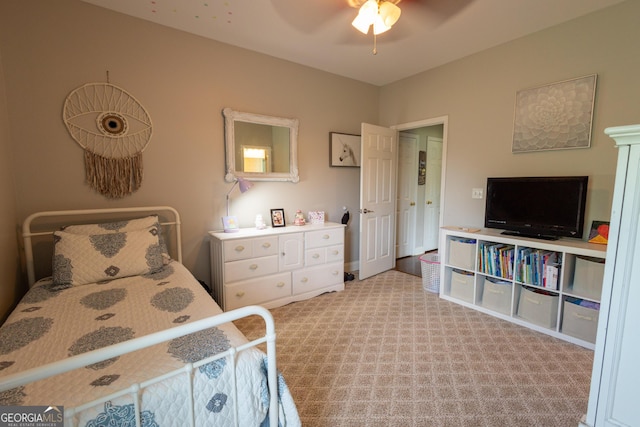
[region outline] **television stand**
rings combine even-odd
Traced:
[[[556,236],[550,235],[535,234],[531,234],[523,233],[515,231],[502,231],[501,234],[511,236],[534,238],[543,240],[554,241],[560,239]]]
[[[500,234],[505,230],[486,229],[470,232],[453,228],[441,228],[439,249],[440,257],[440,297],[450,301],[590,349],[594,349],[599,313],[596,307],[601,301],[606,245],[593,244],[581,240],[560,238],[555,241],[536,240]]]

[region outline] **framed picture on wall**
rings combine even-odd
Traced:
[[[516,97],[512,152],[516,153],[533,151],[581,148],[589,148],[590,145],[597,76],[596,74],[529,89],[518,91]]]
[[[360,167],[361,161],[360,135],[354,135],[334,132],[330,132],[330,166],[335,167]]]

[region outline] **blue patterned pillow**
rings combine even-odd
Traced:
[[[145,229],[127,232],[118,232],[98,234],[76,234],[65,231],[54,231],[53,283],[58,285],[63,284],[80,285],[130,276],[139,275],[157,272],[163,267],[163,250],[160,244],[157,226],[152,226]]]
[[[74,234],[91,235],[113,233],[121,233],[141,230],[145,230],[154,226],[159,230],[159,239],[164,258],[165,264],[169,262],[170,258],[162,234],[158,215],[151,215],[145,217],[128,220],[117,221],[105,223],[83,224],[72,225],[63,227],[62,231]]]
[[[84,234],[86,235],[136,231],[146,229],[159,223],[158,215],[150,215],[150,216],[128,220],[117,221],[105,223],[85,224],[70,225],[62,228],[63,231],[75,234]]]

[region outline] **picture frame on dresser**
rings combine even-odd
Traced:
[[[272,209],[270,210],[271,214],[271,219],[272,227],[285,227],[286,225],[285,218],[284,209]]]

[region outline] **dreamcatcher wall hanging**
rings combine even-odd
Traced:
[[[90,83],[73,90],[64,101],[63,120],[71,136],[84,150],[86,181],[90,187],[106,197],[120,198],[130,194],[140,187],[143,176],[142,153],[149,143],[152,133],[152,123],[149,115],[140,102],[124,90],[109,83]]]

